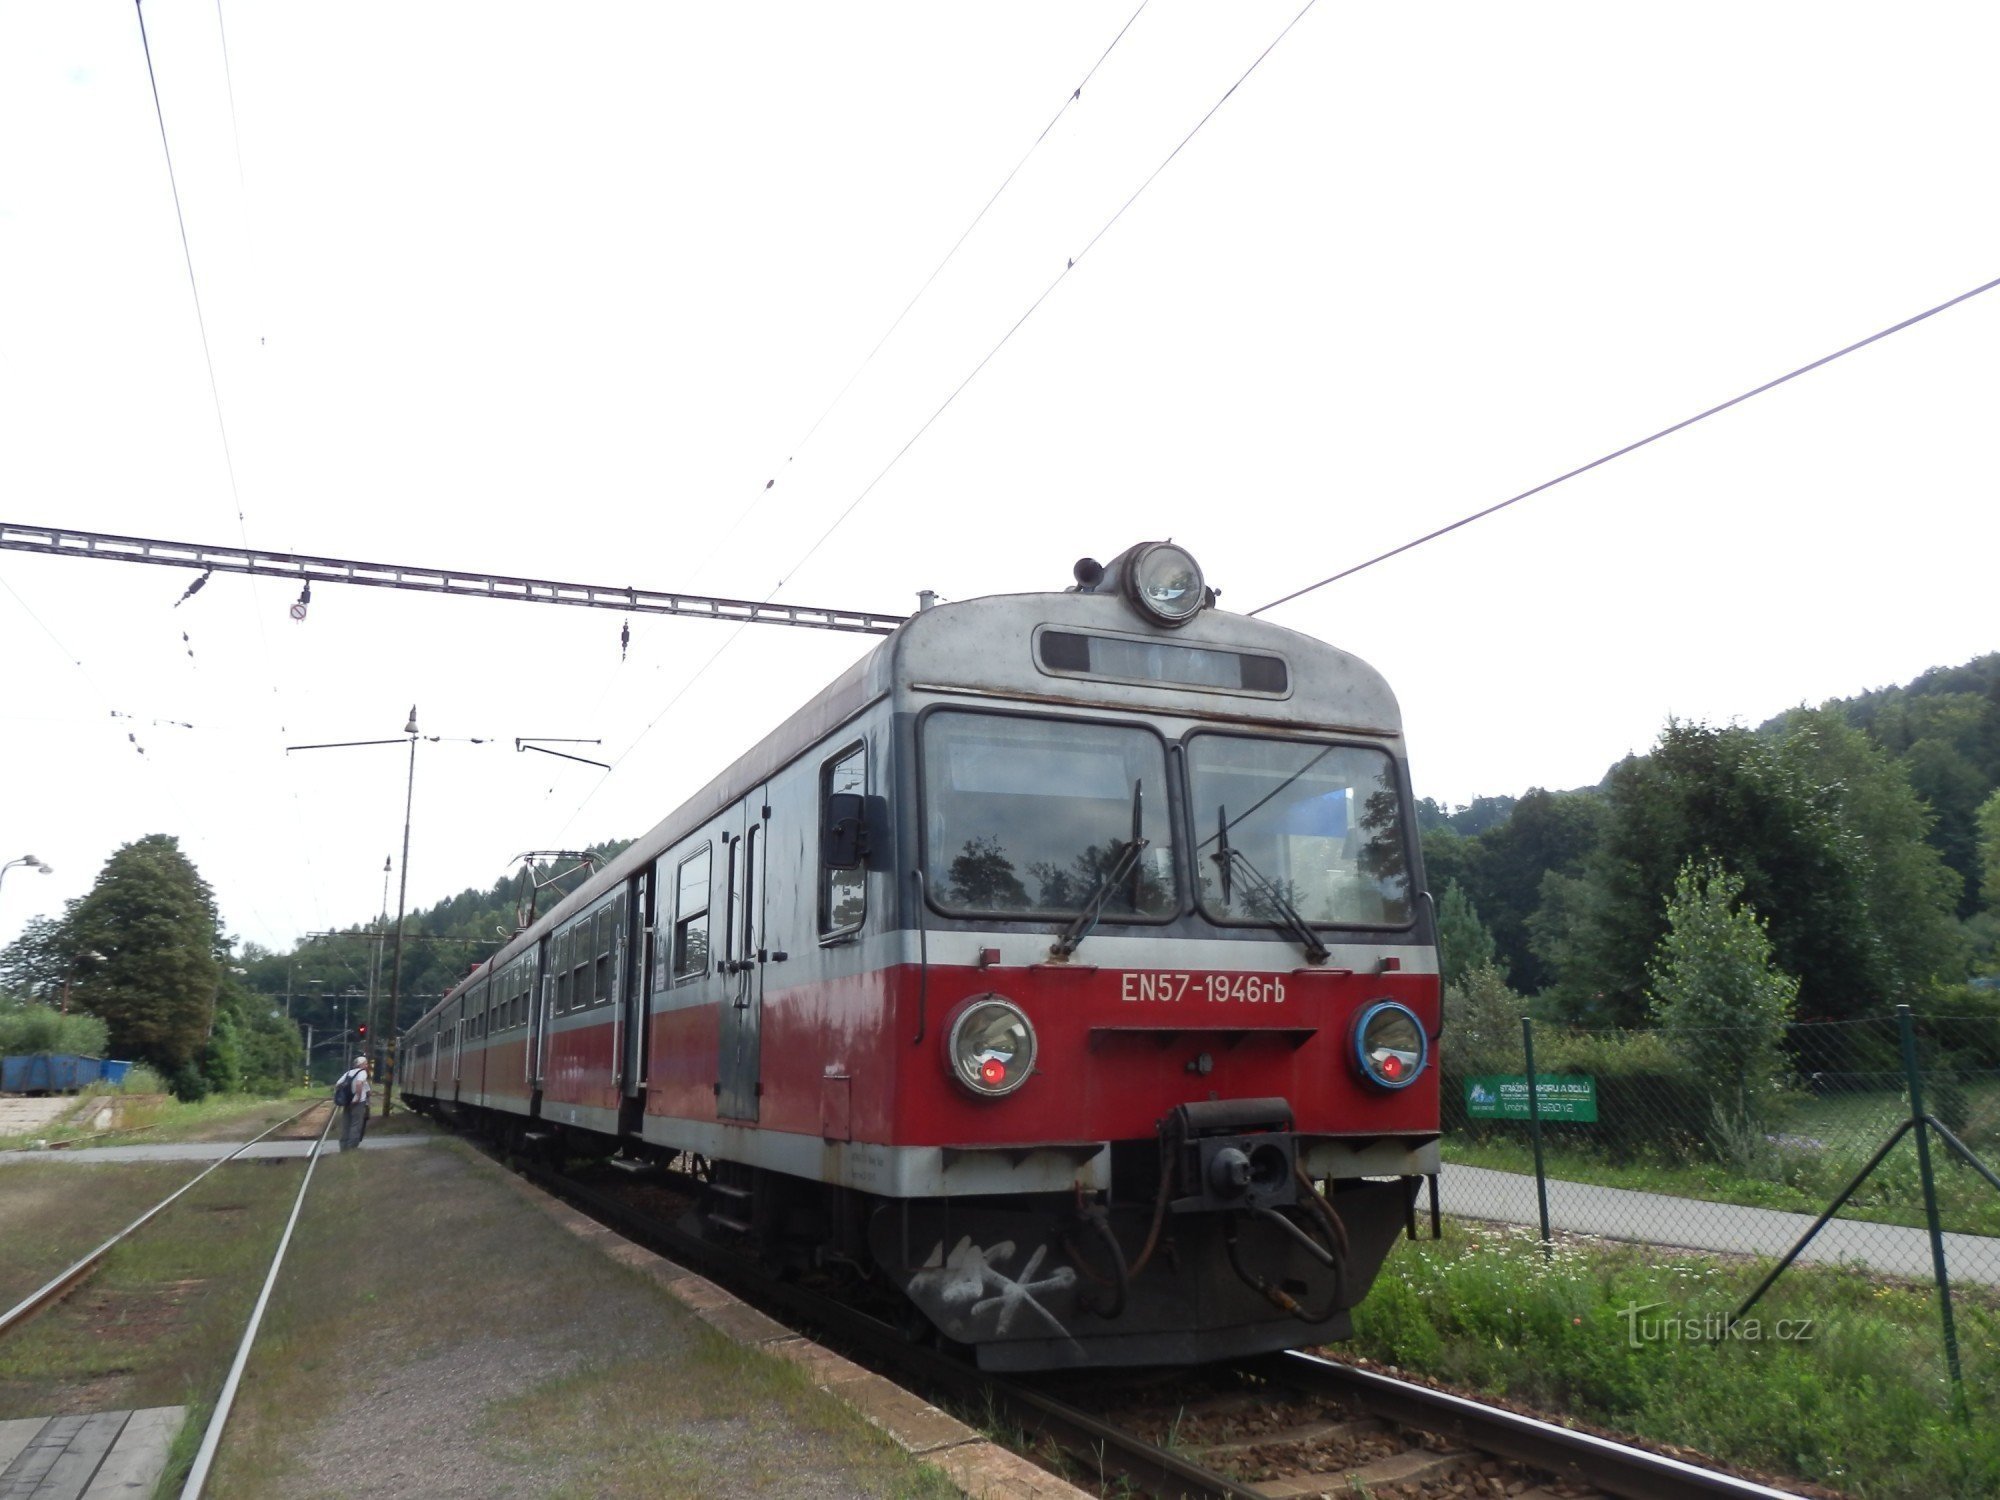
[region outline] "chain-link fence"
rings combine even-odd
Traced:
[[[2000,1283],[2000,1017],[1912,1017],[1904,1011],[1865,1020],[1693,1031],[1581,1029],[1494,1015],[1462,1017],[1442,1048],[1443,1168],[1435,1190],[1445,1215],[1528,1226],[1544,1237],[1582,1235],[1776,1263],[1842,1265],[1882,1281],[1948,1284],[1991,1301]]]

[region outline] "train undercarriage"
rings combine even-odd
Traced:
[[[677,1173],[688,1202],[680,1227],[788,1272],[848,1280],[858,1296],[891,1299],[909,1335],[965,1350],[983,1368],[1002,1371],[1098,1366],[1185,1365],[1339,1340],[1352,1334],[1351,1316],[1410,1217],[1420,1176],[1314,1182],[1303,1169],[1299,1137],[1283,1099],[1182,1105],[1163,1121],[1156,1139],[1113,1143],[1113,1191],[897,1199],[494,1110],[413,1098],[411,1105],[543,1159],[602,1159]]]

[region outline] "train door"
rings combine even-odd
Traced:
[[[767,787],[745,800],[741,835],[731,845],[729,892],[726,903],[723,965],[725,978],[720,1024],[721,1051],[717,1112],[725,1118],[755,1121],[759,1116],[763,974],[764,908],[770,816]]]
[[[454,1101],[458,1100],[464,1047],[464,1036],[466,1025],[466,1004],[462,995],[453,1011],[451,1078],[453,1086],[452,1097]]]
[[[552,957],[552,939],[544,939],[537,951],[538,959],[534,966],[530,986],[530,1040],[526,1050],[527,1064],[527,1081],[532,1092],[540,1092],[544,1080],[554,982],[550,961]]]
[[[623,1097],[636,1098],[646,1086],[650,1023],[650,1000],[655,917],[655,900],[651,868],[640,873],[629,888],[625,930],[624,960],[620,967],[619,1014],[625,1018],[622,1049],[617,1066]]]

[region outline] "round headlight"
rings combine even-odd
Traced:
[[[954,1076],[959,1083],[980,1097],[998,1097],[1013,1093],[1025,1083],[1034,1066],[1037,1051],[1034,1031],[1026,1016],[1011,1003],[996,996],[987,996],[968,1005],[951,1026],[947,1041],[948,1055]]]
[[[1421,1075],[1428,1061],[1428,1040],[1420,1021],[1410,1009],[1395,1001],[1378,1001],[1365,1008],[1356,1020],[1353,1034],[1355,1061],[1365,1080],[1379,1087],[1392,1090],[1404,1088]]]
[[[1141,551],[1131,562],[1127,576],[1132,597],[1141,610],[1160,623],[1177,627],[1193,617],[1205,605],[1207,593],[1201,569],[1189,553],[1172,544],[1158,543]]]

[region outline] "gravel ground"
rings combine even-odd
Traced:
[[[322,1162],[301,1265],[287,1264],[288,1309],[274,1308],[274,1337],[253,1363],[211,1495],[278,1500],[423,1497],[772,1496],[814,1500],[869,1500],[941,1493],[905,1458],[783,1363],[727,1343],[656,1286],[560,1229],[460,1147],[442,1145],[426,1151],[361,1154]]]

